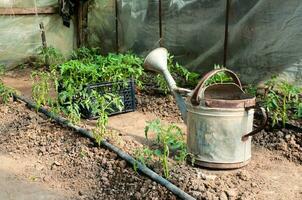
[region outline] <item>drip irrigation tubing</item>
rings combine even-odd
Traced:
[[[137,161],[131,156],[123,151],[119,148],[111,144],[104,140],[101,143],[101,145],[112,151],[118,155],[118,156],[132,165],[136,164],[139,171],[146,175],[153,180],[165,187],[179,198],[187,200],[194,200],[195,198],[185,192],[169,181],[156,173],[150,169],[146,166]],[[28,108],[30,108],[34,109],[48,117],[52,119],[59,124],[70,128],[77,132],[78,132],[87,137],[91,139],[95,142],[95,140],[93,136],[93,133],[88,130],[73,124],[68,120],[51,112],[50,113],[47,109],[40,107],[39,107],[34,103],[30,101],[23,97],[13,93],[13,97],[15,101],[18,100],[24,102]]]

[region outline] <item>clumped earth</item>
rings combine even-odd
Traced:
[[[133,171],[132,167],[129,167],[126,162],[118,158],[116,154],[105,149],[96,147],[91,141],[78,135],[70,130],[62,128],[48,120],[44,119],[33,111],[26,110],[22,104],[16,102],[5,106],[1,105],[0,110],[0,152],[16,156],[29,155],[38,160],[42,166],[35,176],[35,181],[41,182],[55,188],[59,186],[59,189],[67,190],[71,195],[71,199],[155,199],[159,196],[165,199],[175,199],[175,197],[163,187],[145,177],[140,175]]]
[[[7,105],[0,105],[0,153],[9,155],[15,159],[20,159],[24,157],[30,157],[38,166],[30,175],[32,181],[66,192],[70,199],[177,199],[171,192],[144,176],[134,171],[132,167],[108,150],[96,146],[89,140],[68,129],[60,127],[42,116],[25,108],[23,104],[16,102],[12,102]],[[301,157],[301,134],[285,129],[261,133],[254,139],[253,158],[249,165],[239,170],[219,171],[208,170],[184,164],[178,164],[172,161],[170,166],[171,172],[170,181],[197,199],[215,199],[219,200],[236,199],[302,199],[302,181],[300,176],[302,172]],[[180,117],[174,101],[172,97],[159,98],[140,94],[138,98],[139,110],[143,112],[152,112],[158,114],[160,118],[176,122],[180,121]],[[132,155],[135,148],[143,146],[137,142],[118,134],[110,139],[110,141]],[[162,173],[161,167],[155,163],[152,167],[157,173]],[[28,180],[28,173],[19,175]]]
[[[181,115],[176,104],[175,98],[171,95],[165,95],[159,94],[153,93],[155,94],[143,92],[142,93],[138,93],[136,96],[137,106],[138,111],[145,112],[153,113],[160,118],[171,122],[182,122]]]
[[[298,163],[302,164],[302,132],[298,132],[293,130],[283,129],[279,130],[277,129],[273,129],[275,130],[270,130],[262,131],[262,132],[258,134],[253,138],[254,142],[271,150],[279,150],[285,157],[291,161],[300,162]]]

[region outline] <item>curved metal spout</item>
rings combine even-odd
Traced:
[[[181,113],[182,118],[185,123],[186,123],[187,117],[187,110],[184,98],[180,93],[184,93],[187,95],[193,91],[183,88],[181,88],[177,87],[176,83],[172,76],[168,70],[167,66],[168,52],[165,48],[157,48],[149,53],[146,58],[144,62],[144,67],[149,70],[157,72],[163,74],[164,77],[167,83],[169,88],[174,96],[176,100],[177,105]]]

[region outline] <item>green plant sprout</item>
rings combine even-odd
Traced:
[[[207,80],[205,84],[208,85],[214,84],[217,83],[224,83],[232,81],[232,78],[228,76],[225,72],[219,72],[217,73],[208,80]],[[214,69],[223,69],[223,67],[219,65],[214,65]]]
[[[139,162],[146,166],[147,165],[151,164],[152,161],[154,156],[154,151],[150,149],[147,147],[142,147],[144,148],[139,148],[135,149],[134,154],[135,159],[136,157],[136,161],[133,166],[134,169],[137,173],[138,166],[138,162]]]
[[[297,109],[296,114],[297,118],[302,118],[302,101],[301,103],[297,103],[297,107],[296,105]]]
[[[0,76],[4,75],[5,73],[5,65],[4,64],[0,64]]]
[[[0,81],[0,102],[4,104],[7,104],[15,92],[13,89],[6,86]]]
[[[104,138],[107,132],[108,116],[108,112],[112,111],[113,108],[117,108],[117,109],[121,110],[123,106],[123,103],[119,96],[112,94],[108,93],[103,95],[100,95],[96,92],[91,94],[95,100],[96,103],[99,117],[97,121],[96,127],[93,131],[94,137],[99,146]]]
[[[179,127],[174,124],[171,124],[166,126],[161,123],[159,119],[149,122],[145,128],[145,136],[148,140],[148,133],[151,131],[155,133],[156,137],[156,142],[159,146],[160,148],[155,150],[154,153],[160,159],[164,173],[165,177],[169,177],[169,164],[168,159],[170,155],[174,155],[174,159],[179,162],[184,162],[186,158],[188,155],[186,145],[184,139],[184,135],[182,131]]]
[[[0,102],[4,104],[7,104],[15,92],[15,90],[9,87],[5,86],[3,82],[2,81],[1,76],[0,79]],[[0,76],[4,75],[5,73],[5,65],[1,64],[0,65]]]
[[[253,96],[257,96],[257,87],[251,84],[248,84],[246,88],[244,89],[245,93],[249,94]]]
[[[61,52],[57,49],[51,46],[48,47],[39,47],[38,50],[38,55],[37,59],[38,63],[37,62],[38,66],[44,66],[42,65],[48,66],[52,66],[57,65],[63,63],[65,59]]]
[[[265,97],[264,95],[263,103],[264,105],[271,114],[272,120],[272,126],[275,126],[277,123],[282,122],[283,127],[285,127],[286,123],[289,119],[290,110],[291,111],[295,112],[297,117],[301,117],[302,116],[298,114],[301,112],[300,109],[301,100],[298,96],[302,94],[302,89],[289,83],[284,80],[278,80],[276,76],[275,76],[271,78],[273,79],[268,80],[265,84],[267,87],[267,91]]]
[[[56,72],[54,71],[49,72],[37,71],[33,71],[31,74],[31,78],[33,83],[32,86],[32,95],[38,107],[38,108],[45,105],[53,106],[55,100],[52,98],[51,91],[53,92],[57,92],[58,85]]]

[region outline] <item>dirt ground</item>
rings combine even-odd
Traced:
[[[161,186],[146,177],[135,172],[132,167],[119,158],[113,153],[103,148],[96,147],[93,143],[68,129],[56,125],[33,111],[28,110],[22,103],[12,102],[7,105],[0,105],[0,199],[116,199],[176,199],[176,197]],[[171,176],[169,180],[193,196],[198,199],[218,199],[222,200],[231,199],[289,199],[298,200],[302,199],[302,133],[284,129],[264,131],[254,138],[252,152],[252,161],[245,167],[241,169],[224,171],[208,170],[184,164],[171,164]],[[111,142],[118,146],[128,153],[133,154],[134,149],[145,144],[144,133],[145,122],[152,120],[158,117],[167,122],[175,122],[185,130],[185,125],[181,122],[179,113],[174,109],[175,105],[172,97],[150,97],[142,94],[138,96],[139,104],[138,111],[116,116],[110,118],[109,123],[110,128],[117,130]],[[8,75],[4,78],[4,82],[20,90],[30,97],[30,81],[27,71]],[[94,125],[94,121],[85,122],[88,128]],[[156,166],[151,166],[156,172],[161,173],[161,169]]]

